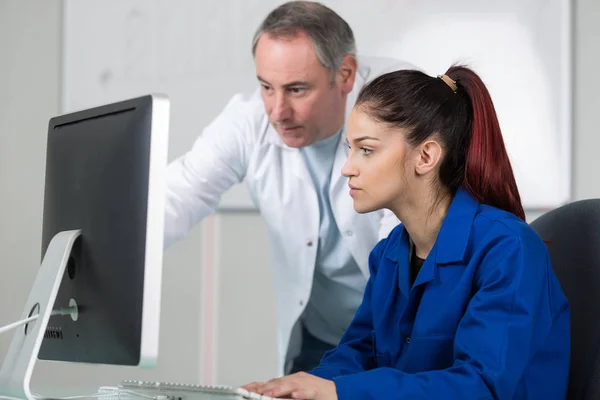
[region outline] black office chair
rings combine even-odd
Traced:
[[[575,202],[562,206],[543,215],[530,224],[543,240],[548,241],[548,247],[553,268],[570,303],[571,311],[571,355],[570,378],[568,393],[568,400],[585,400],[600,399],[600,199],[589,199]]]

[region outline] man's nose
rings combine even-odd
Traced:
[[[284,121],[290,119],[292,115],[290,105],[288,100],[284,93],[276,93],[273,100],[274,101],[270,117],[274,121]]]

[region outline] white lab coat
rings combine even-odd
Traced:
[[[298,149],[287,147],[269,123],[259,89],[252,93],[235,95],[212,123],[204,129],[189,152],[177,159],[169,165],[165,229],[165,245],[184,237],[191,228],[214,211],[221,197],[233,184],[245,181],[251,196],[265,220],[268,230],[275,285],[278,334],[279,370],[283,374],[286,354],[294,355],[299,351],[300,339],[297,328],[292,332],[309,299],[316,259],[319,230],[319,208],[317,195],[307,168]],[[335,154],[330,187],[330,200],[336,222],[345,243],[365,277],[369,277],[368,262],[369,253],[379,240],[385,237],[399,221],[388,210],[362,214],[355,212],[346,179],[340,173],[347,156],[344,131]],[[397,69],[415,69],[412,65],[400,61],[378,58],[360,58],[353,91],[347,96],[346,119],[354,104],[359,91],[365,83],[384,72]]]

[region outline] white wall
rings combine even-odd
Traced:
[[[597,77],[597,70],[600,63],[600,47],[597,42],[600,37],[600,2],[596,0],[576,0],[575,4],[574,43],[575,58],[574,75],[574,118],[573,167],[573,191],[575,199],[580,199],[594,197],[600,197],[600,159],[599,155],[600,143],[600,122],[598,118],[598,110],[600,110],[600,81]]]
[[[18,318],[40,261],[41,220],[47,120],[59,111],[61,7],[61,0],[0,0],[0,214],[0,325]],[[260,218],[252,213],[228,213],[218,217],[220,281],[218,303],[221,317],[218,322],[216,379],[224,383],[235,384],[268,377],[275,368],[274,320],[272,314],[272,281],[269,273],[265,237],[265,228]],[[82,383],[109,384],[128,378],[160,379],[193,382],[198,380],[202,371],[199,339],[201,335],[199,293],[201,285],[201,225],[185,240],[167,251],[165,262],[160,364],[154,372],[104,367],[80,367],[42,363],[34,374],[34,381],[40,384],[53,381],[68,382],[76,378]],[[597,156],[600,140],[596,115],[600,107],[600,80],[595,78],[600,59],[600,47],[595,43],[600,36],[600,3],[595,0],[577,0],[575,4],[575,29],[573,181],[574,198],[600,197],[600,160]],[[11,335],[2,335],[0,339],[0,360],[4,357]]]
[[[268,379],[276,375],[276,345],[274,291],[267,249],[266,227],[259,215],[255,212],[222,214],[219,218],[219,227],[221,242],[219,253],[219,289],[217,309],[221,311],[217,327],[218,335],[217,350],[216,381],[236,385]]]
[[[26,301],[29,289],[40,262],[41,236],[41,220],[46,138],[46,129],[49,118],[57,113],[60,82],[59,78],[60,56],[59,38],[60,32],[59,1],[5,1],[0,1],[0,202],[0,266],[2,274],[0,280],[0,324],[14,320],[21,315],[21,305]],[[3,358],[11,336],[6,334],[0,336],[0,358]]]
[[[571,114],[565,105],[570,103],[568,30],[570,15],[569,0],[505,0],[501,2],[482,2],[478,0],[462,0],[456,4],[443,0],[414,1],[410,0],[375,0],[365,8],[360,0],[321,0],[348,21],[355,33],[360,54],[398,58],[410,61],[431,75],[438,74],[454,62],[467,62],[481,75],[492,95],[525,208],[548,209],[567,201],[570,195],[571,159]],[[168,93],[172,103],[171,136],[172,153],[181,154],[180,146],[212,120],[234,93],[255,88],[254,66],[247,41],[239,38],[251,38],[261,20],[280,0],[241,0],[216,3],[210,7],[195,0],[179,0],[175,3],[162,0],[105,2],[95,1],[64,0],[64,97],[63,110],[68,111],[127,98],[153,91]],[[245,208],[252,207],[252,202],[242,189],[234,199]],[[439,47],[439,37],[453,38],[446,45]],[[226,195],[219,205],[231,205],[231,198]],[[437,51],[422,51],[429,46]]]
[[[0,272],[0,325],[17,320],[21,313],[41,259],[41,233],[46,141],[48,119],[59,112],[61,51],[61,0],[0,0],[0,119]],[[82,385],[91,384],[116,384],[121,379],[158,379],[197,382],[199,374],[199,327],[200,243],[201,225],[191,233],[188,240],[174,246],[166,252],[164,265],[163,302],[161,320],[161,350],[158,367],[152,371],[105,367],[67,365],[39,362],[33,377],[34,384],[78,382]],[[12,335],[0,335],[0,360],[4,359]]]

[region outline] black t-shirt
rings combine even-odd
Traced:
[[[410,286],[412,287],[419,272],[425,260],[420,258],[416,255],[416,249],[413,245],[412,257],[411,255],[410,266],[410,278],[411,284]]]

